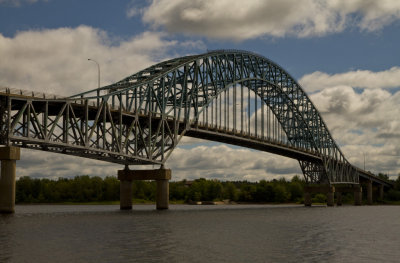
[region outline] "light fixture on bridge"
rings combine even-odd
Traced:
[[[88,61],[92,61],[97,64],[98,70],[98,88],[100,88],[100,66],[98,62],[97,61],[90,58],[88,58]]]

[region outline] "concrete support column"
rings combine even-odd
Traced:
[[[342,192],[336,192],[336,200],[337,206],[341,206],[342,204]]]
[[[327,205],[329,206],[333,206],[334,204],[334,196],[335,188],[334,186],[324,185],[310,185],[304,187],[304,205],[307,206],[311,206],[312,204],[311,193],[326,193],[327,195]]]
[[[163,180],[156,180],[157,184],[156,203],[156,209],[160,210],[167,209],[168,209],[169,205],[169,180],[167,179]]]
[[[327,206],[334,206],[334,197],[335,187],[331,186],[331,188],[330,186],[327,194]]]
[[[20,148],[16,147],[10,147],[1,147],[0,150],[1,170],[0,179],[0,213],[15,213],[15,199],[16,185],[15,181],[16,175],[16,160],[20,160]]]
[[[372,205],[373,201],[372,192],[373,191],[372,188],[372,182],[370,179],[367,183],[367,203],[368,205]]]
[[[123,210],[131,210],[132,208],[132,180],[120,180],[120,209]]]
[[[331,192],[327,193],[327,206],[334,206],[334,193],[329,193]]]
[[[359,206],[362,204],[362,187],[360,186],[358,190],[357,188],[354,192],[354,205]]]
[[[304,205],[307,206],[311,206],[312,204],[311,193],[309,192],[304,192]]]
[[[384,196],[384,186],[383,185],[379,185],[379,199],[382,200],[383,200]]]
[[[132,209],[132,180],[154,180],[157,182],[156,195],[156,209],[168,209],[169,203],[169,181],[171,178],[171,170],[169,169],[159,168],[161,169],[149,170],[118,170],[118,178],[121,182],[121,197],[120,201],[121,209]],[[127,199],[129,195],[129,201]]]

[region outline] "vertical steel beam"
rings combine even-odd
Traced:
[[[241,134],[245,133],[244,132],[243,114],[244,110],[243,106],[244,102],[243,89],[243,84],[242,82],[240,86],[241,90],[241,106],[240,110],[241,116]]]
[[[230,109],[230,90],[231,89],[227,88],[227,101],[225,102],[227,105],[227,124],[226,129],[229,130],[231,129],[229,129],[230,123],[230,113],[229,115]]]
[[[249,86],[247,87],[248,91],[248,98],[247,113],[248,117],[247,115],[247,124],[246,124],[248,128],[248,131],[247,131],[250,136],[251,133],[251,127],[250,122],[251,112],[250,108],[251,110],[251,100],[250,96],[251,98],[250,90],[251,86],[250,88],[251,83],[249,82],[248,81]]]
[[[261,86],[261,136],[263,140],[265,136],[264,135],[264,123],[265,125],[264,116],[264,108],[265,104],[264,99],[264,86]]]
[[[258,114],[257,116],[258,106],[257,104],[258,100],[258,91],[257,91],[258,89],[257,82],[255,82],[255,96],[254,100],[255,122],[255,137],[257,137],[258,131],[257,122],[258,124]]]

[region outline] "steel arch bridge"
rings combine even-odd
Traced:
[[[78,156],[127,165],[140,164],[164,164],[183,135],[218,141],[274,153],[298,160],[307,182],[312,183],[337,184],[341,183],[358,184],[360,171],[349,163],[335,142],[320,114],[300,85],[279,65],[264,57],[247,51],[231,50],[215,50],[204,54],[177,58],[162,62],[145,69],[116,83],[69,97],[60,97],[32,92],[17,91],[6,88],[0,91],[0,144],[10,145]]]

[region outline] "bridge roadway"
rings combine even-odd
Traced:
[[[13,125],[14,132],[0,138],[2,144],[7,144],[5,137],[9,139],[9,144],[19,147],[54,152],[117,163],[125,165],[150,164],[163,164],[155,160],[149,161],[136,155],[133,159],[122,152],[115,152],[99,149],[98,144],[90,144],[90,138],[84,138],[95,125],[87,127],[88,131],[81,129],[82,136],[71,137],[65,136],[66,131],[59,131],[54,140],[49,132],[54,132],[55,119],[62,119],[66,113],[60,110],[70,104],[70,115],[74,115],[75,121],[79,123],[94,123],[98,118],[99,108],[94,102],[92,105],[83,103],[79,100],[70,100],[65,98],[45,99],[51,96],[41,93],[20,91],[10,94],[0,91],[0,101],[5,101],[10,96],[11,108],[14,113]],[[170,130],[176,129],[178,136],[186,136],[220,142],[268,152],[298,160],[320,162],[321,158],[317,152],[293,146],[289,143],[282,142],[271,138],[258,136],[246,132],[209,125],[200,122],[196,123],[192,121],[188,124],[182,119],[178,120],[170,116],[165,116],[164,120]],[[122,124],[128,126],[137,119],[140,127],[152,127],[152,134],[156,133],[163,116],[158,113],[150,113],[146,114],[122,111]],[[35,117],[30,120],[22,120],[18,128],[15,118],[26,113],[27,103],[31,105],[31,114],[35,113]],[[110,115],[105,117],[108,123],[110,119],[118,120],[121,112],[121,108],[110,108]],[[45,126],[45,121],[38,122],[38,116],[52,120]],[[31,123],[31,129],[22,132],[23,126],[27,126]],[[116,155],[121,155],[127,158],[117,158]],[[55,128],[65,128],[60,125]]]
[[[180,135],[219,142],[267,152],[298,160],[304,160],[316,162],[323,162],[318,152],[293,146],[289,143],[282,142],[271,138],[259,136],[230,128],[220,127],[213,125],[208,125],[201,122],[196,123],[194,122],[187,124],[182,120],[177,120],[169,116],[164,117],[170,129],[177,127],[177,133]],[[98,108],[94,102],[92,105],[86,105],[80,100],[71,100],[61,97],[26,91],[16,90],[12,94],[0,91],[0,101],[4,101],[9,97],[13,98],[12,110],[19,111],[28,102],[34,104],[35,114],[38,116],[42,114],[55,118],[60,114],[60,108],[69,103],[74,111],[75,117],[83,122],[86,117],[86,122],[94,122],[98,113]],[[12,145],[20,147],[55,152],[123,164],[154,164],[154,162],[149,163],[147,160],[140,161],[127,159],[117,159],[105,154],[98,154],[98,148],[89,146],[91,145],[82,141],[74,144],[63,137],[64,141],[56,140],[51,140],[49,136],[43,138],[39,138],[32,136],[25,136],[9,134],[8,137]],[[154,134],[162,118],[161,114],[156,113],[142,114],[137,114],[133,112],[124,112],[122,120],[124,125],[130,125],[134,119],[138,118],[142,126],[151,121],[151,125]],[[362,178],[367,180],[371,180],[376,183],[389,186],[387,182],[367,171],[357,168],[357,170]],[[120,112],[119,108],[110,109],[111,119],[118,119]]]

